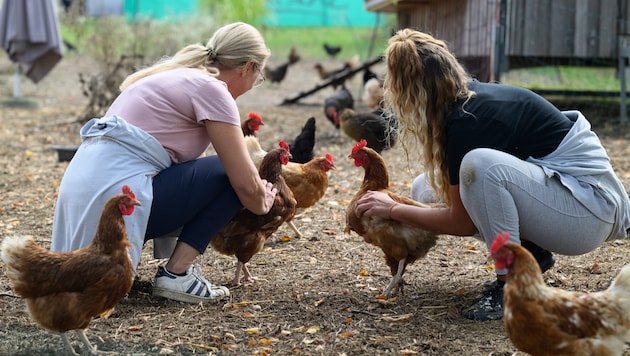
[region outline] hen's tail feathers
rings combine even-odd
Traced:
[[[620,271],[613,281],[609,288],[613,293],[617,292],[618,293],[625,294],[630,296],[630,264],[626,264]]]
[[[263,159],[267,152],[263,150],[256,136],[247,135],[249,136],[245,136],[245,140],[246,146],[252,160],[258,168]]]
[[[24,250],[30,247],[34,242],[31,236],[9,236],[4,238],[0,247],[1,251],[0,255],[6,266],[6,273],[10,280],[14,280],[19,277],[19,270],[15,266],[21,263],[22,257]]]
[[[316,121],[314,117],[310,117],[307,121],[299,134],[290,146],[290,151],[292,155],[291,161],[297,163],[305,163],[311,160],[314,156],[313,151],[315,143]]]

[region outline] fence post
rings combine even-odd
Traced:
[[[626,78],[627,80],[626,71],[627,65],[630,58],[630,47],[627,41],[619,41],[619,57],[618,61],[619,67],[618,66],[620,85],[620,121],[621,125],[625,125],[628,121],[626,100],[627,96],[627,87]]]

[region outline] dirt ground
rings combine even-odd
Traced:
[[[331,173],[328,191],[319,203],[294,220],[305,236],[298,240],[287,226],[283,226],[251,262],[251,272],[261,279],[252,285],[232,289],[230,301],[204,305],[192,305],[152,297],[150,291],[157,266],[165,261],[153,258],[151,243],[146,244],[137,272],[138,282],[109,319],[94,319],[86,333],[98,349],[124,355],[246,355],[250,354],[345,355],[389,354],[412,355],[507,355],[518,354],[507,338],[501,321],[477,322],[464,319],[460,313],[480,296],[482,283],[493,278],[493,272],[488,268],[487,251],[482,243],[470,237],[443,236],[427,257],[410,266],[405,275],[408,284],[400,297],[386,301],[375,298],[391,278],[381,251],[365,242],[357,235],[343,233],[346,205],[360,184],[364,173],[347,158],[353,143],[348,137],[334,138],[332,125],[323,116],[321,104],[332,89],[327,88],[301,100],[299,105],[279,106],[283,99],[312,87],[318,82],[312,61],[303,60],[290,68],[286,80],[279,84],[266,83],[237,100],[244,118],[250,110],[258,112],[266,122],[259,133],[263,147],[270,148],[281,138],[291,140],[308,117],[315,116],[318,124],[316,154],[331,152],[338,168]],[[66,57],[43,81],[35,86],[24,78],[22,91],[42,104],[40,109],[0,108],[0,238],[10,235],[33,235],[40,244],[49,246],[56,191],[68,163],[58,161],[53,145],[74,145],[79,143],[77,118],[87,102],[78,83],[78,72],[91,73],[95,67],[89,60],[76,55]],[[64,353],[61,338],[38,327],[29,317],[22,299],[15,297],[0,261],[0,354],[23,355],[54,355]],[[596,291],[604,289],[628,259],[630,243],[624,240],[605,244],[593,252],[582,256],[556,256],[557,265],[544,276],[548,284],[571,290]],[[626,138],[628,131],[616,125],[616,117],[594,127],[608,149],[615,169],[629,188],[630,184],[630,150]],[[408,168],[402,148],[398,146],[382,153],[387,162],[394,191],[407,195],[415,171]],[[225,282],[233,275],[236,259],[221,255],[209,249],[198,261],[210,281]],[[11,97],[13,82],[13,65],[3,56],[0,60],[0,98]],[[360,77],[350,82],[358,97]],[[72,335],[76,348],[80,347],[77,337]]]

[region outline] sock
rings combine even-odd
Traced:
[[[170,271],[164,267],[165,270],[169,273],[173,275],[180,276],[186,276],[187,274],[186,272],[180,273],[175,273]]]

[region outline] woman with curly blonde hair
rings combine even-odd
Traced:
[[[584,254],[593,250],[606,241],[625,238],[630,227],[630,202],[623,186],[613,170],[607,153],[585,117],[578,111],[560,111],[545,99],[529,90],[513,86],[491,83],[483,83],[471,78],[443,41],[416,30],[402,29],[390,38],[385,56],[387,68],[384,97],[385,108],[399,120],[407,152],[419,146],[425,171],[413,181],[411,195],[418,201],[438,200],[444,203],[443,207],[423,208],[396,203],[385,194],[374,192],[367,193],[358,203],[357,213],[387,217],[439,233],[460,236],[479,236],[489,247],[498,233],[508,232],[512,240],[523,245],[533,254],[543,272],[554,265],[553,252],[568,255]],[[497,280],[487,285],[482,299],[463,312],[466,318],[480,320],[500,319],[503,315],[503,287],[507,270],[497,270]]]

